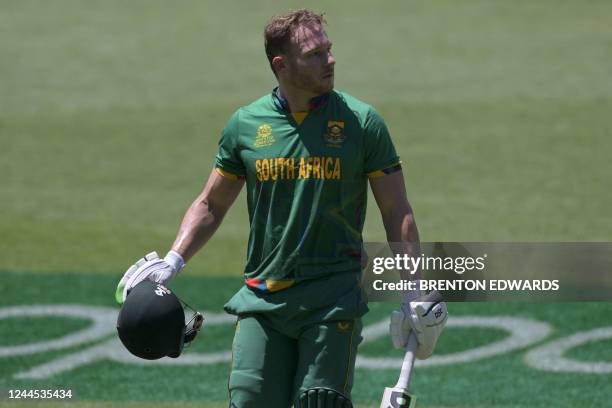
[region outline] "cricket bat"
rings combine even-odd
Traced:
[[[411,332],[406,348],[406,352],[404,357],[400,374],[397,384],[393,388],[387,387],[385,388],[380,408],[416,408],[416,397],[409,392],[412,370],[415,358],[415,354],[417,347],[417,341],[415,333]]]
[[[416,408],[416,397],[409,392],[412,371],[414,363],[416,350],[418,345],[415,331],[411,331],[406,348],[406,352],[404,357],[400,374],[397,384],[392,388],[386,386],[381,403],[380,408]],[[443,301],[442,297],[438,291],[433,291],[419,299],[423,301],[439,302]]]

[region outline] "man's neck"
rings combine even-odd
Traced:
[[[286,100],[288,104],[289,111],[294,113],[297,112],[304,112],[309,111],[310,107],[310,103],[311,99],[317,96],[312,94],[297,90],[285,87],[280,83],[278,90],[279,97],[280,97]]]

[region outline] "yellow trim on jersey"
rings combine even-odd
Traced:
[[[293,280],[267,280],[265,281],[267,289],[271,292],[279,291],[287,288],[292,286],[296,282]]]
[[[305,118],[308,114],[308,112],[296,112],[292,113],[294,119],[298,125],[301,125]]]
[[[391,165],[379,170],[376,170],[366,174],[368,178],[377,178],[385,175],[390,173],[385,172],[385,170],[392,168],[396,166],[401,165],[401,161],[392,165]]]
[[[239,180],[245,178],[242,176],[236,175],[225,171],[218,167],[215,167],[216,172],[220,175],[228,179],[233,180]]]
[[[377,171],[371,172],[367,174],[368,178],[377,178],[385,175],[385,173],[381,170],[375,170]]]

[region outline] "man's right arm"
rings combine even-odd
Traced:
[[[220,174],[217,169],[213,169],[204,188],[185,213],[172,249],[182,256],[185,262],[192,258],[201,247],[210,239],[221,223],[225,215],[240,192],[245,182],[242,178],[233,180]]]
[[[118,284],[115,294],[116,301],[120,304],[124,302],[130,289],[146,279],[162,284],[166,284],[183,269],[185,264],[212,236],[238,195],[245,182],[243,178],[229,178],[221,175],[215,168],[211,173],[203,191],[197,197],[185,214],[175,241],[172,248],[164,258],[160,258],[156,252],[151,252],[139,260],[126,271]]]

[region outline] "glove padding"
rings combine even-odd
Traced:
[[[139,283],[146,279],[165,285],[175,276],[181,271],[184,266],[184,261],[180,254],[174,251],[169,251],[165,258],[161,259],[156,252],[152,252],[146,255],[129,268],[121,279],[116,289],[115,298],[118,304],[123,304],[129,291]]]
[[[418,346],[415,354],[418,359],[426,359],[432,355],[438,339],[444,328],[448,317],[448,313],[446,303],[441,300],[437,300],[431,301],[427,299],[432,297],[430,293],[426,298],[422,297],[410,302],[402,302],[402,307],[400,311],[393,311],[390,320],[390,332],[393,344],[395,348],[405,348],[408,342],[409,336],[413,329],[417,337]],[[438,293],[436,297],[441,298]]]

